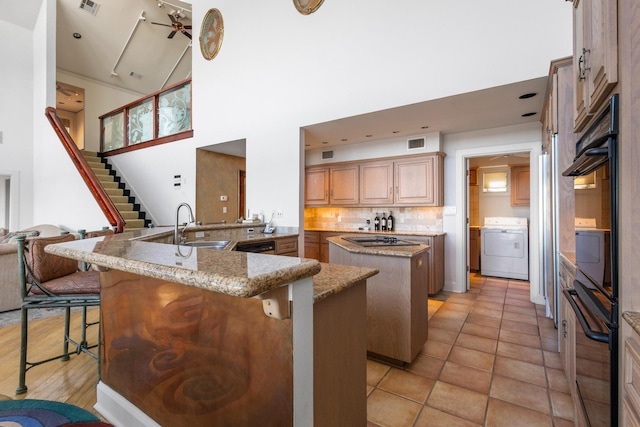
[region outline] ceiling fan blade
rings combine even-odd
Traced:
[[[168,36],[168,37],[166,38],[171,39],[175,36],[176,32],[177,31],[172,31]]]
[[[191,34],[183,30],[181,32],[190,39],[192,39],[192,38]]]
[[[176,23],[177,22],[175,18],[172,14],[168,14],[169,17],[172,23]]]
[[[192,29],[192,26],[190,25],[183,25],[183,28],[186,29]]]
[[[151,22],[151,24],[159,25],[163,26],[172,27],[172,25],[161,23],[155,22]]]

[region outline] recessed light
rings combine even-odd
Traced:
[[[75,32],[74,34],[73,32],[73,36],[75,39],[79,39],[83,36],[79,33]]]
[[[342,138],[341,141],[344,142],[348,141],[348,139],[346,138]]]
[[[327,143],[328,145],[328,141],[322,141],[322,144],[326,145]]]
[[[397,134],[401,131],[396,130],[392,132],[395,134]]]
[[[537,93],[533,92],[528,92],[530,93],[526,93],[520,96],[519,95],[519,99],[526,99],[531,98],[537,95]]]
[[[426,126],[421,126],[421,129],[426,129],[430,127],[428,126],[424,125]]]
[[[527,112],[529,113],[525,113],[520,116],[524,117],[528,117],[538,114],[535,112]]]
[[[369,138],[373,136],[372,134],[369,134],[365,135],[365,137]]]

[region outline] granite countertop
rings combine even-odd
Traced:
[[[169,281],[238,297],[249,298],[307,277],[314,276],[314,302],[320,301],[351,286],[359,281],[377,274],[377,269],[321,264],[317,260],[254,253],[238,252],[232,250],[237,243],[299,236],[296,228],[278,228],[274,234],[247,233],[247,225],[197,226],[187,231],[209,231],[205,240],[230,240],[230,244],[223,250],[206,249],[173,244],[173,227],[160,227],[46,246],[46,251],[53,254],[90,263],[103,269],[113,269]]]
[[[360,281],[373,276],[380,270],[371,268],[349,266],[334,264],[321,263],[321,271],[313,277],[314,289],[314,304],[332,295],[336,294],[350,287]]]
[[[430,245],[418,244],[406,246],[379,246],[365,247],[348,241],[343,239],[343,236],[337,236],[335,237],[329,237],[327,240],[331,243],[341,247],[349,252],[383,256],[408,257],[412,257],[430,249]],[[353,233],[345,233],[345,237],[352,234]]]
[[[335,232],[347,234],[356,233],[376,234],[393,235],[403,235],[426,236],[437,236],[444,235],[447,233],[439,232],[430,232],[408,231],[397,231],[399,230],[392,231],[370,230],[348,229],[317,228],[312,227],[310,228],[305,227],[303,231],[316,232]]]

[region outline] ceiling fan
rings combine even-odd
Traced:
[[[183,25],[180,21],[181,15],[177,13],[175,14],[167,14],[171,20],[171,24],[167,24],[154,22],[151,22],[152,24],[170,27],[173,29],[170,33],[167,38],[172,39],[178,31],[180,32],[190,39],[192,39],[192,35],[185,30],[189,29],[193,29],[191,25]]]

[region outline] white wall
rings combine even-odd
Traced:
[[[299,128],[306,125],[525,80],[547,75],[550,60],[571,53],[571,4],[555,0],[521,1],[502,0],[450,2],[446,0],[389,2],[382,0],[352,0],[348,2],[326,2],[315,14],[301,16],[290,2],[253,2],[249,5],[233,0],[220,0],[216,5],[223,15],[226,29],[220,55],[210,62],[195,54],[193,61],[193,141],[181,141],[145,151],[145,155],[130,152],[131,161],[117,160],[130,166],[120,172],[127,176],[139,176],[140,182],[130,182],[135,188],[154,187],[154,194],[144,201],[162,222],[172,219],[178,199],[194,203],[195,148],[247,138],[247,206],[251,209],[282,209],[285,215],[280,224],[299,226],[301,215],[300,173],[303,168]],[[33,199],[33,217],[24,219],[24,227],[39,222],[52,222],[74,228],[104,225],[104,218],[75,171],[42,113],[47,105],[55,105],[55,2],[43,2],[43,11],[31,36],[17,37],[12,26],[2,23],[2,30],[13,43],[3,43],[0,49],[17,59],[1,71],[5,85],[22,82],[20,93],[33,87],[33,104],[14,109],[19,118],[11,122],[30,125],[34,134],[20,130],[16,138],[28,143],[14,146],[25,164],[10,163],[20,171],[26,206],[22,206],[20,215],[29,215],[28,203]],[[173,170],[180,170],[187,179],[180,194],[162,184]],[[194,2],[194,35],[209,5]],[[87,147],[93,137],[87,129]],[[32,60],[25,57],[24,52],[33,52]],[[33,156],[29,146],[33,140]]]
[[[0,175],[11,176],[19,181],[19,188],[12,189],[12,213],[10,229],[17,230],[32,225],[33,207],[33,121],[32,109],[33,91],[33,33],[29,30],[0,20],[0,39],[5,41],[0,44],[0,55],[5,66],[0,67],[1,94],[0,99],[0,132],[2,132],[2,142],[0,146]]]

